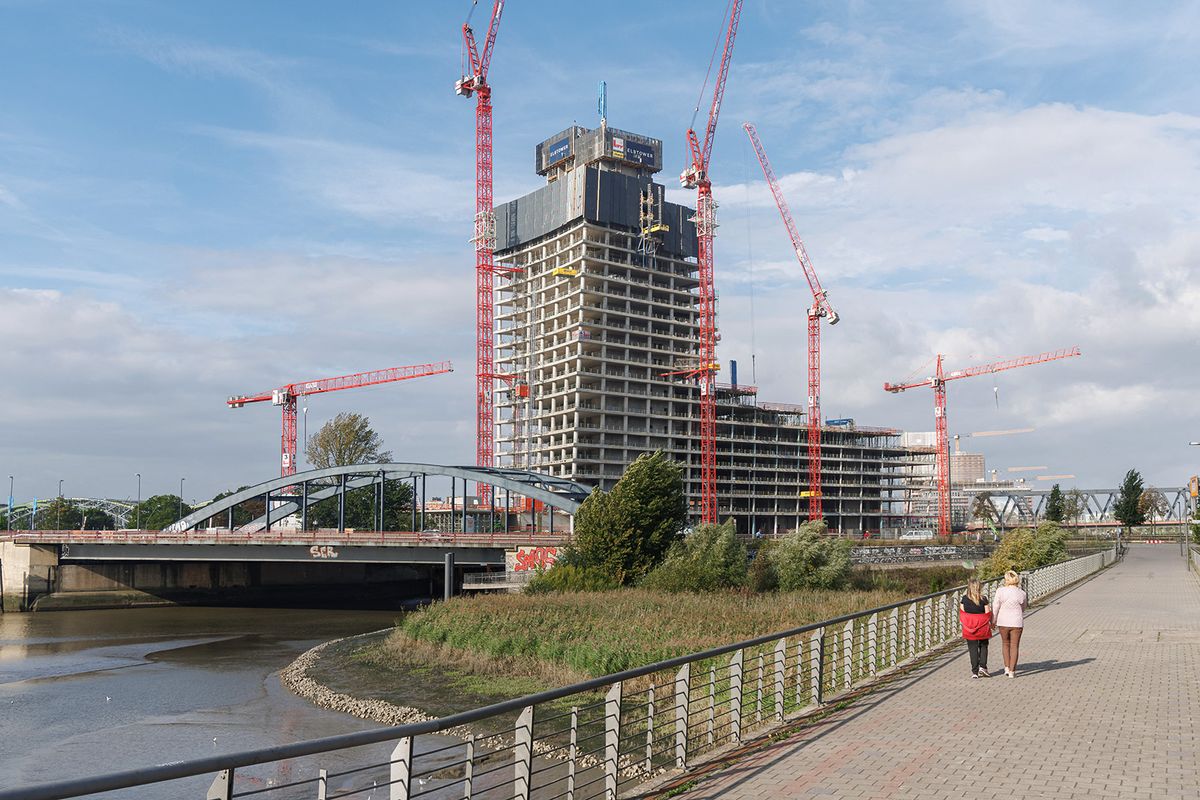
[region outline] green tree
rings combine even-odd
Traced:
[[[247,524],[263,515],[265,507],[264,499],[260,496],[243,501],[233,508],[232,524],[234,528]],[[212,498],[211,502],[215,503],[250,487],[240,486],[236,490],[220,492]],[[228,515],[224,514],[211,520],[213,527],[225,527],[229,521]]]
[[[307,440],[305,450],[307,460],[314,468],[321,469],[330,467],[374,463],[386,463],[392,460],[392,452],[383,450],[382,438],[371,428],[369,418],[356,413],[342,412],[324,424],[321,429]]]
[[[1073,488],[1065,493],[1063,505],[1064,520],[1069,520],[1077,525],[1087,509],[1087,499],[1085,493],[1077,488]]]
[[[39,506],[35,519],[35,528],[41,530],[112,530],[116,528],[114,519],[107,513],[97,509],[83,509],[67,498],[59,497],[46,504]]]
[[[737,539],[735,523],[731,520],[719,525],[707,524],[699,525],[681,541],[673,545],[662,563],[652,570],[641,583],[648,588],[675,592],[686,591],[705,592],[744,586],[747,575],[747,552],[745,546]]]
[[[409,530],[412,526],[411,513],[413,501],[412,485],[400,480],[384,480],[384,516],[382,530]],[[376,525],[378,484],[347,491],[345,497],[345,527],[361,530],[374,530]],[[336,528],[338,524],[338,503],[336,495],[310,506],[308,514],[309,526],[316,528]]]
[[[1126,527],[1127,531],[1133,527],[1142,524],[1145,520],[1145,515],[1139,507],[1139,503],[1144,487],[1142,478],[1137,470],[1129,469],[1122,482],[1114,509],[1114,517]]]
[[[1144,518],[1148,518],[1153,522],[1168,515],[1170,509],[1169,504],[1164,494],[1155,487],[1148,487],[1142,492],[1138,502],[1138,509]]]
[[[778,578],[779,588],[784,591],[793,591],[801,589],[836,589],[845,585],[849,577],[851,567],[850,554],[853,546],[849,540],[828,537],[826,523],[822,520],[806,522],[792,533],[787,535],[770,551]]]
[[[140,519],[141,530],[161,530],[169,526],[180,518],[180,499],[178,495],[169,494],[151,496],[135,506],[128,514],[131,521]],[[182,507],[182,516],[190,514],[195,509],[183,502]]]
[[[671,545],[678,541],[687,518],[687,507],[684,493],[682,466],[659,452],[643,454],[628,467],[610,493],[596,488],[583,503],[575,517],[576,550],[580,565],[605,570],[624,586],[638,581],[663,559]]]
[[[981,578],[986,580],[1002,576],[1007,570],[1025,571],[1065,560],[1068,556],[1066,548],[1067,532],[1054,523],[1046,522],[1034,529],[1020,528],[1006,533],[992,555],[980,565],[979,572]]]
[[[974,496],[972,500],[970,509],[971,519],[985,523],[995,531],[995,526],[998,521],[998,514],[994,505],[991,499],[992,497],[991,493],[987,491],[983,491]]]
[[[1065,515],[1065,503],[1064,496],[1059,484],[1055,483],[1052,488],[1047,498],[1046,506],[1044,514],[1046,520],[1057,523],[1061,523],[1064,519]]]

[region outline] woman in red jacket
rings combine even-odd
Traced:
[[[989,677],[987,669],[988,643],[991,635],[992,623],[991,607],[987,597],[983,595],[980,580],[972,578],[967,585],[967,590],[960,603],[960,619],[970,658],[972,678]]]

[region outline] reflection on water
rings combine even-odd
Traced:
[[[159,608],[0,615],[0,770],[9,786],[64,779],[291,742],[373,727],[369,722],[314,707],[281,688],[276,672],[300,653],[321,641],[387,627],[395,620],[394,612],[281,609]],[[381,746],[370,751],[330,757],[321,765],[336,769],[338,762],[362,763],[360,759],[385,760],[389,747]],[[201,797],[209,779],[187,782],[178,796]],[[266,781],[283,777],[294,765],[271,767],[279,775],[247,774],[246,780]],[[161,788],[115,795],[140,798],[163,796]]]

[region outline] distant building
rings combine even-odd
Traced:
[[[975,453],[952,453],[949,455],[951,483],[955,485],[970,484],[984,481],[986,476],[985,458],[983,454]]]

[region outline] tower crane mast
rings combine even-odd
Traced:
[[[226,401],[229,408],[241,408],[247,404],[270,401],[274,405],[282,407],[281,455],[281,478],[296,474],[297,434],[297,399],[303,396],[388,383],[450,372],[453,365],[448,361],[427,364],[404,366],[289,384],[272,390],[255,394],[232,396]]]
[[[476,212],[473,237],[476,255],[476,434],[477,466],[494,467],[495,445],[493,394],[495,378],[493,340],[494,314],[493,280],[495,275],[494,252],[496,245],[496,231],[493,197],[493,146],[491,88],[488,82],[488,73],[505,0],[495,0],[483,48],[479,49],[468,17],[462,28],[463,44],[467,57],[469,71],[456,82],[455,93],[465,97],[476,96],[475,137]]]
[[[831,325],[839,322],[839,317],[828,301],[827,293],[822,287],[804,245],[754,124],[747,122],[743,126],[752,144],[789,236],[793,250],[803,269],[813,297],[813,304],[807,311],[808,331],[808,413],[807,446],[809,477],[809,501],[808,516],[811,521],[823,518],[823,506],[821,472],[821,452],[822,414],[820,405],[821,385],[821,341],[820,321],[823,316]]]
[[[742,0],[731,0],[722,56],[714,88],[702,143],[693,127],[688,129],[687,136],[691,161],[680,176],[682,187],[697,190],[696,216],[692,219],[696,224],[700,311],[699,318],[699,363],[693,373],[700,385],[701,490],[701,522],[716,523],[718,514],[716,484],[716,374],[718,367],[715,351],[716,332],[713,240],[716,226],[715,209],[709,172],[711,152],[741,12]]]
[[[935,464],[938,504],[938,534],[947,538],[951,533],[950,501],[949,450],[947,426],[947,406],[946,385],[948,381],[1008,370],[1082,355],[1077,346],[1049,352],[979,365],[946,373],[943,367],[943,355],[939,353],[936,358],[936,370],[935,375],[916,382],[893,384],[884,382],[883,389],[896,394],[912,388],[932,386],[934,393],[936,444]]]

